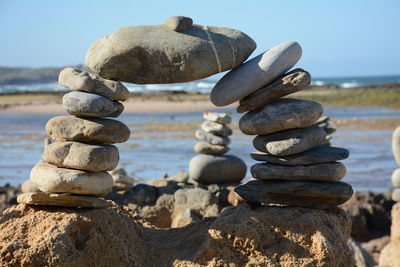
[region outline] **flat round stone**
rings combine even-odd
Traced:
[[[119,159],[119,154],[118,150],[115,146],[103,144],[104,145],[96,144],[96,145],[70,141],[64,142],[55,142],[50,144],[45,148],[43,156],[45,161],[59,167],[69,168],[90,171],[96,172],[103,171],[111,171],[117,166]]]
[[[398,165],[400,165],[400,126],[394,130],[392,137],[392,149],[394,157]]]
[[[398,187],[400,187],[400,168],[398,168],[394,170],[392,174],[391,179],[393,186]]]
[[[296,64],[302,54],[302,50],[300,46],[297,42],[287,42],[278,45],[272,48],[232,70],[222,77],[213,88],[210,95],[211,102],[217,106],[225,106],[233,103],[249,95],[272,82],[281,76]]]
[[[20,203],[32,205],[60,206],[65,207],[91,208],[106,208],[112,206],[112,202],[106,200],[102,198],[85,196],[74,195],[68,194],[49,194],[41,192],[39,193],[28,193],[20,194],[17,198],[17,202]]]
[[[206,132],[201,129],[199,129],[195,132],[195,136],[198,140],[202,140],[214,145],[224,145],[226,146],[230,144],[231,140],[229,137],[223,136],[219,136],[209,133]]]
[[[314,147],[324,144],[326,141],[326,134],[324,130],[320,127],[315,125],[310,127],[306,128],[295,129],[278,132],[273,133],[265,135],[261,135],[254,138],[253,143],[254,147],[259,151],[267,153],[278,156],[285,156],[299,153],[307,150]]]
[[[63,86],[71,90],[76,91],[82,91],[97,94],[108,98],[112,100],[121,101],[126,101],[129,97],[129,91],[121,82],[101,78],[99,75],[80,70],[75,68],[67,67],[60,72],[58,82]]]
[[[301,166],[296,166],[278,165],[266,163],[257,163],[251,167],[251,172],[254,178],[265,180],[274,180],[278,179],[291,180],[324,181],[338,181],[342,179],[346,173],[346,168],[342,163],[336,162],[331,163],[322,163],[313,165]]]
[[[123,112],[124,106],[120,103],[116,101],[111,100],[105,97],[95,94],[77,91],[72,92],[68,93],[63,96],[63,106],[66,111],[72,115],[78,116],[97,117],[117,117]]]
[[[347,149],[328,146],[321,146],[315,147],[308,150],[297,154],[285,156],[275,156],[260,152],[252,152],[251,156],[254,160],[267,162],[268,163],[283,165],[308,165],[322,163],[331,162],[345,159],[349,157],[349,152]]]
[[[238,183],[245,177],[246,173],[246,164],[240,158],[230,155],[215,156],[213,155],[197,155],[190,160],[189,167],[189,173],[192,178],[198,182],[204,184],[213,184],[234,183]]]
[[[218,145],[214,145],[207,143],[199,143],[194,146],[194,151],[197,153],[213,155],[221,155],[226,153],[229,151],[229,147],[228,146]]]
[[[72,169],[62,168],[46,163],[38,163],[31,169],[30,179],[42,192],[49,193],[69,193],[82,195],[105,196],[111,191],[113,184],[113,179],[109,173],[105,172],[90,172]]]
[[[123,123],[116,120],[100,118],[82,118],[71,116],[58,116],[49,120],[46,125],[46,131],[53,139],[63,141],[73,141],[114,144],[115,143],[121,143],[127,141],[130,135],[130,129]]]
[[[249,135],[262,135],[297,128],[303,128],[311,126],[323,114],[323,107],[318,103],[313,101],[285,98],[269,104],[259,109],[248,112],[239,120],[239,127],[242,132]]]
[[[226,125],[215,122],[209,121],[204,121],[201,126],[201,129],[209,133],[218,135],[223,136],[228,136],[232,135],[232,129],[227,126]]]
[[[216,122],[222,124],[227,124],[231,123],[232,119],[231,115],[228,113],[207,112],[206,112],[203,113],[203,118],[206,120]]]
[[[288,206],[293,206],[326,209],[336,207],[350,199],[353,193],[352,187],[348,184],[341,182],[323,182],[301,181],[286,181],[280,180],[272,181],[252,180],[235,188],[235,192],[239,194],[244,200],[260,203],[276,204]]]

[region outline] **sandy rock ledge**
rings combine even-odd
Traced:
[[[107,209],[75,209],[51,207],[33,207],[21,204],[5,210],[0,220],[0,266],[176,266],[242,266],[246,265],[265,266],[354,266],[352,256],[346,244],[351,230],[350,220],[343,210],[337,208],[326,210],[299,208],[261,207],[253,209],[246,204],[225,209],[218,217],[205,219],[182,228],[168,229],[158,229],[142,221],[136,214],[115,206]]]

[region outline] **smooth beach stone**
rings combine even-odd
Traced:
[[[95,94],[77,91],[72,92],[68,93],[63,96],[63,106],[66,111],[72,115],[78,116],[97,117],[117,117],[123,112],[124,106],[120,103],[116,101],[111,100],[105,97]]]
[[[174,31],[180,32],[188,29],[193,26],[193,21],[190,17],[180,16],[173,16],[169,18],[168,18],[165,23],[168,27]]]
[[[66,207],[94,208],[106,208],[112,206],[112,202],[106,200],[102,198],[85,196],[74,195],[68,194],[49,194],[41,192],[42,193],[28,193],[22,194],[17,197],[17,202],[20,203],[34,205],[59,206]]]
[[[123,123],[117,120],[100,118],[80,118],[72,116],[58,116],[49,120],[46,125],[46,131],[51,138],[61,141],[78,141],[82,142],[105,143],[109,144],[126,142],[129,139],[130,131],[128,127]]]
[[[392,193],[391,197],[393,201],[398,202],[400,202],[400,188],[396,188]]]
[[[398,165],[400,165],[400,127],[397,127],[394,131],[392,137],[392,149],[394,157]]]
[[[346,174],[346,170],[345,166],[341,163],[337,162],[332,162],[330,163],[322,163],[313,165],[301,166],[292,166],[280,165],[265,163],[257,163],[251,167],[251,173],[254,178],[262,180],[273,180],[278,179],[289,180],[293,181],[296,180],[319,181],[338,181],[342,179]]]
[[[100,95],[116,101],[126,101],[129,97],[129,91],[121,82],[101,78],[99,75],[80,70],[75,68],[67,67],[60,72],[58,81],[60,85],[65,86],[65,87],[74,91],[83,91]]]
[[[289,72],[285,74],[280,78],[240,100],[239,105],[237,108],[237,112],[241,113],[259,108],[265,105],[281,98],[292,93],[302,90],[306,88],[310,85],[311,79],[311,75],[307,72],[303,70],[298,68]]]
[[[243,116],[242,117],[239,122],[239,128],[244,134],[253,135],[260,135],[283,131],[295,128],[303,128],[311,126],[323,113],[323,108],[318,102],[288,98],[284,98],[272,103],[268,104],[262,108],[256,110],[250,111]]]
[[[288,206],[296,206],[301,207],[326,209],[335,207],[345,202],[350,199],[353,193],[352,187],[348,184],[341,182],[323,182],[301,181],[286,181],[280,180],[272,181],[252,180],[235,188],[234,191],[240,195],[244,199],[248,201],[260,203],[276,204]]]
[[[104,78],[138,84],[154,84],[177,83],[192,81],[207,77],[237,67],[249,57],[256,47],[256,43],[248,36],[240,31],[228,28],[198,25],[194,25],[182,32],[173,31],[169,26],[163,24],[159,25],[144,25],[123,27],[115,31],[110,35],[97,40],[90,48],[86,56],[86,64],[90,70]]]
[[[254,138],[253,143],[254,147],[259,151],[268,153],[272,155],[281,156],[285,156],[302,152],[314,147],[321,145],[325,143],[326,135],[325,131],[321,127],[317,126],[310,126],[312,127],[288,130],[280,132],[277,132],[265,135],[261,135]]]
[[[283,165],[309,165],[321,163],[332,162],[345,159],[349,157],[349,152],[347,149],[328,146],[322,145],[297,154],[285,156],[275,156],[260,152],[252,152],[251,156],[254,160],[267,162],[267,163]]]
[[[246,173],[246,164],[240,158],[230,155],[222,155],[218,156],[210,155],[197,155],[190,160],[189,167],[189,172],[190,176],[196,181],[203,184],[209,184],[238,183],[245,177]]]
[[[194,146],[194,151],[197,153],[215,155],[221,155],[226,153],[229,151],[229,147],[227,146],[219,145],[215,145],[207,143],[199,143]]]
[[[43,156],[45,161],[59,167],[69,168],[90,171],[96,172],[101,171],[111,171],[117,166],[119,159],[119,152],[116,146],[103,144],[88,144],[71,141],[66,141],[64,142],[55,142],[49,145],[45,148]]]
[[[398,187],[400,187],[400,168],[398,168],[394,170],[392,174],[391,179],[393,186]]]
[[[297,42],[285,42],[270,49],[229,72],[220,79],[211,91],[210,98],[211,102],[217,106],[225,106],[240,100],[272,82],[281,76],[296,64],[302,54],[302,50],[300,46]]]
[[[47,163],[37,163],[32,169],[30,175],[30,179],[37,187],[37,188],[46,193],[70,193],[82,195],[105,196],[111,191],[113,184],[113,180],[110,174],[106,172],[91,172],[57,167]]]
[[[216,122],[222,124],[230,124],[232,120],[230,113],[226,113],[208,112],[203,112],[203,118],[208,121],[211,121]]]
[[[231,140],[229,137],[221,136],[219,136],[209,133],[206,132],[201,129],[199,129],[195,132],[195,136],[198,140],[202,140],[207,142],[213,145],[224,145],[226,146],[230,144]]]
[[[211,121],[204,121],[201,126],[201,129],[205,131],[206,132],[222,136],[228,136],[232,135],[232,129],[227,126],[223,124],[218,123]]]

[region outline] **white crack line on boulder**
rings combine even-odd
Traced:
[[[210,34],[209,34],[208,30],[209,30],[207,26],[204,25],[202,28],[204,29],[208,37],[208,39],[213,50],[216,60],[218,67],[219,72],[222,72],[222,69],[219,58],[216,47],[215,46]]]

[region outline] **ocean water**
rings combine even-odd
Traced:
[[[130,84],[124,83],[130,92],[148,92],[164,90],[168,90],[205,93],[210,93],[217,80],[210,78],[190,82],[174,84],[152,84],[144,85]],[[348,88],[360,86],[388,83],[400,82],[400,75],[395,76],[380,76],[358,77],[330,78],[313,78],[312,85],[320,86],[325,85],[335,85],[344,88]],[[56,83],[50,83],[46,84],[15,85],[0,85],[0,94],[18,92],[22,92],[59,91],[65,91],[65,88]]]
[[[129,126],[132,132],[130,139],[125,143],[116,145],[120,151],[120,166],[125,168],[132,177],[146,181],[162,177],[165,173],[172,174],[181,170],[187,170],[190,159],[197,154],[192,149],[198,141],[193,138],[196,127],[202,123],[202,112],[175,112],[173,113],[153,113],[143,114],[125,113],[118,118]],[[350,183],[357,190],[371,190],[384,192],[391,187],[390,177],[393,170],[397,167],[391,151],[391,138],[392,132],[397,125],[379,126],[379,122],[400,117],[400,110],[395,110],[383,108],[360,108],[349,107],[345,108],[326,108],[324,114],[330,116],[334,120],[351,123],[338,124],[338,131],[333,134],[332,145],[346,148],[350,150],[350,157],[343,161],[347,169],[347,174],[343,181]],[[40,160],[43,149],[43,141],[46,135],[44,128],[47,120],[58,114],[20,114],[0,113],[0,120],[2,124],[0,131],[0,185],[7,183],[16,185],[28,179],[31,168]],[[243,159],[249,167],[257,162],[250,158],[249,153],[255,151],[252,145],[253,136],[245,135],[238,130],[234,130],[230,153]],[[233,109],[225,109],[233,113],[233,124],[237,124],[240,117]],[[193,125],[193,127],[179,127],[187,125]],[[250,178],[249,170],[246,178]]]

